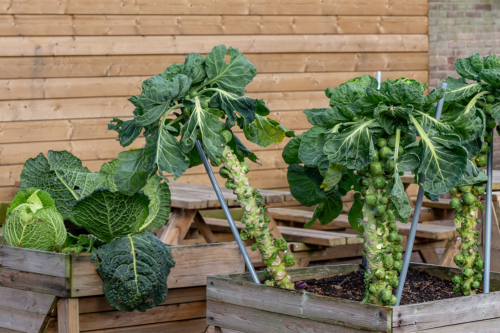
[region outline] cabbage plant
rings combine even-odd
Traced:
[[[259,250],[267,266],[265,273],[270,278],[267,283],[290,289],[295,288],[284,268],[294,264],[293,255],[287,254],[281,259],[279,252],[286,250],[286,240],[274,239],[268,226],[269,221],[264,203],[257,190],[252,188],[246,175],[250,168],[245,158],[257,163],[257,158],[231,130],[237,125],[249,141],[264,147],[281,142],[284,138],[293,136],[293,132],[267,116],[270,112],[263,101],[245,96],[245,88],[253,79],[257,73],[255,66],[237,49],[219,45],[204,57],[193,52],[187,56],[184,63],[171,65],[165,71],[142,82],[142,93],[129,99],[135,107],[133,118],[124,120],[114,118],[108,129],[117,130],[119,143],[124,147],[128,146],[143,133],[146,141],[144,148],[126,151],[119,153],[117,170],[113,181],[121,193],[132,195],[139,192],[153,176],[166,179],[166,174],[173,174],[173,178],[177,180],[187,169],[203,163],[194,145],[199,139],[204,152],[213,166],[223,165],[220,170],[221,177],[227,178],[226,187],[234,191],[243,210],[242,221],[246,226],[241,232],[242,239],[253,238],[257,241],[251,249]]]
[[[496,122],[500,120],[500,59],[494,54],[481,58],[478,53],[474,53],[469,58],[457,59],[454,66],[461,79],[447,78],[449,92],[446,97],[445,111],[446,121],[452,125],[458,121],[464,125],[456,127],[457,131],[466,141],[468,156],[473,167],[486,167],[489,150],[488,143],[493,140],[492,131],[496,126]],[[449,192],[454,197],[449,204],[455,211],[455,222],[461,235],[461,252],[454,257],[455,263],[462,268],[462,274],[454,277],[455,291],[468,295],[475,294],[480,285],[484,264],[482,256],[477,247],[481,245],[478,241],[480,234],[476,229],[477,223],[481,222],[477,217],[477,209],[484,209],[479,197],[485,193],[485,184],[488,179],[482,171],[476,173],[476,177],[465,180]],[[468,80],[473,80],[469,84]]]
[[[66,242],[66,231],[63,219],[55,207],[54,201],[48,193],[34,188],[28,188],[25,193],[20,190],[11,203],[7,210],[6,221],[2,227],[2,233],[6,241],[9,246],[48,251],[55,251],[61,247]]]
[[[310,109],[304,111],[313,128],[291,139],[283,151],[283,158],[289,164],[288,179],[292,195],[304,206],[316,206],[312,220],[305,226],[309,226],[319,220],[322,225],[332,222],[343,210],[342,198],[351,190],[355,190],[353,205],[349,212],[349,222],[353,228],[362,233],[364,240],[364,255],[368,263],[365,275],[366,290],[364,302],[382,305],[394,305],[397,301],[393,293],[398,284],[398,276],[402,266],[402,236],[398,234],[397,220],[406,223],[413,212],[400,177],[404,172],[411,171],[415,174],[416,183],[420,183],[421,175],[425,176],[423,187],[428,198],[436,201],[439,195],[450,190],[463,178],[468,166],[467,151],[459,135],[455,133],[453,127],[435,119],[433,107],[444,94],[443,90],[437,89],[424,96],[426,84],[410,79],[401,78],[394,81],[388,79],[379,86],[376,78],[366,75],[348,81],[335,88],[326,90],[326,95],[330,100],[330,108]]]
[[[161,228],[167,221],[170,211],[170,192],[167,184],[157,175],[152,175],[138,192],[129,194],[120,192],[114,182],[115,175],[118,169],[118,159],[104,164],[99,172],[90,172],[77,157],[66,151],[49,151],[47,155],[39,154],[36,158],[27,160],[21,174],[21,189],[31,193],[33,188],[40,189],[23,203],[9,213],[13,216],[18,210],[26,214],[20,209],[26,205],[33,212],[31,200],[37,194],[42,199],[41,192],[50,198],[50,207],[36,211],[35,215],[49,209],[59,217],[61,239],[56,246],[42,248],[51,251],[58,249],[65,253],[92,252],[92,259],[104,283],[104,292],[107,303],[123,311],[145,311],[165,301],[167,294],[166,280],[171,268],[175,265],[169,247],[158,240],[150,231]],[[92,235],[67,236],[63,222],[63,218],[89,231]],[[45,231],[39,228],[28,234],[39,242],[45,239]],[[25,198],[15,197],[13,204],[22,202]],[[11,239],[11,232],[6,232],[6,239]],[[9,231],[12,221],[4,228]]]

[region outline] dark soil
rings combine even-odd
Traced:
[[[415,271],[409,270],[402,296],[401,305],[420,303],[437,300],[458,297],[463,296],[453,292],[453,283],[448,280],[444,280],[429,274],[423,271]],[[313,293],[326,296],[337,297],[361,302],[364,298],[365,287],[364,278],[364,274],[360,271],[328,278],[305,280],[307,286],[306,290]]]

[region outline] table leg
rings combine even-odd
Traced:
[[[460,252],[461,252],[460,247],[460,243],[461,243],[458,237],[451,238],[448,242],[442,257],[439,262],[439,265],[446,266],[457,267],[453,260],[454,256]]]
[[[419,252],[423,259],[425,263],[429,264],[433,264],[435,265],[439,264],[439,257],[437,254],[435,249],[433,248],[429,249],[423,249],[419,250]]]
[[[58,332],[61,333],[80,333],[79,324],[79,302],[78,298],[60,298],[57,303]]]
[[[195,215],[194,217],[194,221],[196,226],[203,237],[206,241],[208,243],[216,243],[217,241],[216,237],[214,235],[207,224],[206,223],[201,215],[198,210]]]
[[[172,212],[166,226],[161,229],[156,233],[158,237],[163,243],[171,245],[181,245],[181,244],[185,237],[198,210],[172,208]]]

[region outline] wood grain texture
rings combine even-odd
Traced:
[[[185,237],[197,212],[196,210],[177,209],[173,209],[171,214],[166,225],[160,230],[158,239],[159,238],[163,243],[171,245],[180,245]]]
[[[93,97],[107,97],[141,95],[141,83],[151,76],[131,76],[129,77],[72,78],[30,79],[18,79],[0,80],[0,100],[12,100],[66,98]],[[375,76],[375,72],[339,72],[333,75],[329,73],[294,73],[258,74],[247,87],[247,93],[264,92],[297,91],[317,91],[336,86],[352,78],[367,74]],[[395,79],[402,77],[409,77],[421,81],[427,81],[428,71],[392,71],[382,73],[384,78]]]
[[[79,303],[78,298],[62,298],[58,300],[57,305],[58,332],[59,333],[80,333]]]
[[[114,56],[32,57],[16,57],[0,58],[0,79],[32,78],[99,77],[154,75],[162,72],[168,66],[175,63],[183,63],[186,55],[125,55],[121,56]],[[368,52],[352,53],[302,53],[293,53],[246,54],[247,58],[255,65],[259,73],[287,73],[340,72],[353,71],[364,72],[381,70],[386,71],[427,71],[429,59],[427,52],[416,52],[372,53]]]
[[[30,333],[39,333],[45,324],[48,314],[55,306],[55,296],[23,290],[0,287],[0,333],[3,329],[7,333],[9,330]]]
[[[424,34],[428,32],[428,16],[333,16],[329,15],[319,16],[239,16],[225,15],[201,16],[193,15],[185,16],[163,15],[109,15],[0,15],[0,35],[5,36],[74,36],[154,35],[259,35],[298,34]]]
[[[428,3],[424,0],[416,0],[409,3],[402,0],[376,0],[368,2],[361,0],[306,0],[299,3],[291,0],[282,0],[270,2],[264,2],[257,0],[245,0],[228,3],[223,0],[217,0],[207,3],[200,0],[178,0],[166,3],[158,0],[151,1],[113,0],[102,1],[98,0],[83,1],[77,0],[47,0],[42,3],[35,0],[29,0],[21,2],[11,2],[7,0],[1,0],[0,5],[1,12],[8,14],[155,14],[208,15],[232,14],[237,15],[288,15],[292,14],[303,15],[427,15],[428,9]]]
[[[0,267],[27,272],[59,277],[67,277],[67,268],[69,256],[64,254],[51,252],[4,246],[0,246]]]
[[[207,326],[205,317],[200,319],[186,320],[170,322],[155,324],[141,325],[139,329],[140,333],[156,333],[160,332],[177,333],[205,333]],[[97,333],[138,333],[138,327],[133,326],[131,327],[122,327],[113,329],[95,330],[90,332]]]
[[[70,289],[69,280],[65,277],[59,277],[23,271],[22,270],[5,268],[6,267],[0,267],[0,285],[4,287],[19,289],[23,290],[43,293],[63,297],[70,297]]]
[[[421,52],[428,51],[428,38],[427,34],[385,35],[373,35],[262,35],[242,36],[226,35],[212,36],[112,36],[40,37],[0,37],[0,56],[58,56],[81,55],[167,54],[206,53],[210,52],[214,45],[224,44],[228,46],[237,47],[242,53],[253,53],[302,52],[306,49],[310,52]]]
[[[187,246],[172,246],[172,252],[173,258],[177,265],[172,269],[167,281],[168,288],[170,289],[200,286],[206,285],[206,276],[217,274],[221,272],[244,272],[244,262],[235,242],[227,243]],[[76,297],[102,295],[102,281],[95,269],[95,265],[92,263],[88,254],[72,255],[72,282],[71,286],[72,292],[72,297]]]
[[[442,327],[435,328],[427,330],[419,331],[425,333],[494,333],[498,332],[499,327],[500,323],[500,318],[498,319],[487,320],[475,321],[470,323],[466,323],[457,325]]]

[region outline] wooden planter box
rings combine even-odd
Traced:
[[[209,277],[207,287],[207,323],[216,327],[216,332],[233,333],[324,333],[390,332],[407,333],[411,332],[434,333],[500,333],[500,273],[491,273],[491,293],[401,306],[378,306],[337,298],[316,295],[305,291],[289,291],[252,283],[249,274],[222,275]],[[359,265],[336,265],[329,266],[294,269],[289,271],[293,281],[298,281],[307,279],[331,277],[359,270]],[[409,269],[425,271],[432,275],[449,280],[460,270],[458,268],[421,264],[412,264]]]
[[[169,290],[166,302],[144,313],[136,311],[130,312],[118,311],[106,303],[102,291],[103,283],[90,259],[90,254],[68,255],[57,253],[17,248],[0,245],[0,333],[28,332],[69,333],[92,331],[96,333],[133,332],[147,333],[158,332],[181,333],[201,333],[206,331],[206,277],[224,272],[228,274],[245,272],[244,262],[235,242],[228,243],[182,246],[172,246],[172,252],[176,265],[171,271],[167,282]]]

